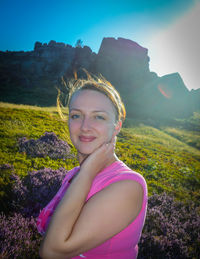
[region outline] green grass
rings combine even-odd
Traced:
[[[200,190],[200,151],[190,146],[155,128],[144,125],[123,129],[119,136],[118,140],[117,153],[122,160],[133,169],[143,174],[148,183],[148,187],[151,195],[153,192],[160,193],[165,191],[174,195],[181,200],[185,200],[189,199],[198,200],[200,196],[199,188]],[[125,152],[121,151],[125,149]]]
[[[122,129],[118,137],[116,152],[120,159],[124,161],[132,169],[141,173],[147,181],[149,194],[166,192],[174,195],[177,199],[188,201],[192,200],[199,205],[200,195],[200,154],[199,145],[200,133],[197,126],[199,117],[196,113],[196,117],[187,122],[182,121],[175,126],[171,125],[157,128],[137,122],[128,127]],[[26,175],[28,171],[49,167],[56,169],[63,167],[69,170],[77,164],[76,159],[58,160],[53,160],[48,157],[44,158],[32,158],[24,154],[18,152],[18,139],[24,137],[37,139],[45,132],[55,132],[60,139],[67,141],[71,145],[69,138],[69,133],[67,127],[67,123],[61,120],[57,112],[56,107],[41,108],[36,106],[18,105],[4,103],[0,103],[0,164],[10,164],[14,166],[15,173],[22,176]],[[1,180],[1,184],[5,184],[5,174]],[[191,131],[191,125],[195,125],[195,130]],[[72,146],[72,152],[75,153],[75,150]],[[186,125],[190,125],[189,129]]]
[[[56,169],[60,167],[64,167],[68,169],[74,165],[74,161],[69,159],[66,161],[61,160],[57,161],[53,160],[48,157],[44,158],[30,158],[25,155],[18,152],[18,142],[19,138],[24,137],[36,139],[43,135],[45,131],[51,132],[55,132],[58,137],[66,141],[71,145],[71,142],[69,138],[69,133],[67,127],[67,122],[63,122],[60,118],[56,111],[56,107],[48,108],[42,108],[33,106],[19,105],[11,105],[7,104],[3,105],[1,102],[0,107],[0,164],[4,164],[8,163],[14,165],[15,172],[20,175],[25,175],[28,171],[33,170],[38,170],[45,167],[50,167]],[[71,151],[75,152],[74,147]]]
[[[184,129],[169,127],[164,127],[163,130],[164,131],[170,135],[187,144],[194,147],[198,148],[200,151],[200,133],[198,131],[194,131],[190,130],[187,131]]]

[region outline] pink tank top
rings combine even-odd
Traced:
[[[75,259],[85,258],[90,259],[133,259],[137,258],[138,250],[138,243],[140,238],[144,223],[146,215],[147,203],[147,187],[145,179],[139,174],[133,171],[128,167],[121,161],[116,161],[107,167],[96,176],[93,182],[89,193],[88,194],[86,201],[93,195],[107,186],[115,182],[128,179],[140,183],[143,188],[144,194],[142,207],[140,212],[134,221],[130,224],[123,230],[99,246],[88,251],[80,255],[72,258]],[[44,234],[46,230],[51,217],[57,205],[64,195],[70,183],[70,179],[79,171],[80,167],[75,167],[67,173],[62,183],[61,187],[57,193],[47,206],[42,210],[39,216],[37,221],[37,225],[38,231],[42,234]]]

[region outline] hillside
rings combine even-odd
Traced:
[[[197,202],[200,196],[200,152],[199,148],[200,138],[200,132],[191,129],[183,128],[183,121],[180,127],[164,126],[159,129],[139,122],[132,123],[128,121],[129,127],[123,128],[118,137],[116,152],[120,159],[122,159],[128,166],[144,175],[147,181],[150,194],[154,192],[159,193],[165,191],[172,194],[179,199],[187,200],[191,199]],[[14,166],[14,170],[17,174],[22,176],[26,175],[28,171],[37,170],[46,167],[57,169],[64,166],[68,170],[78,163],[75,158],[53,160],[48,157],[31,157],[19,152],[18,144],[18,140],[23,137],[30,139],[37,139],[42,136],[45,132],[53,132],[61,139],[66,141],[71,145],[68,131],[66,123],[61,120],[57,114],[56,107],[47,108],[33,107],[35,106],[13,105],[4,103],[0,103],[1,139],[0,138],[1,149],[0,164],[9,164]],[[73,146],[70,152],[75,153]],[[198,116],[196,115],[196,120],[198,124]]]
[[[186,120],[180,120],[172,125],[160,125],[156,127],[137,120],[127,120],[118,137],[116,152],[119,158],[134,170],[142,174],[147,181],[149,194],[147,215],[142,235],[139,244],[139,252],[138,259],[198,259],[200,252],[199,244],[200,196],[200,151],[199,112]],[[0,194],[1,211],[0,216],[0,258],[5,259],[16,258],[39,259],[38,251],[41,241],[41,237],[36,228],[36,219],[40,211],[52,198],[60,187],[62,181],[68,170],[77,165],[76,152],[71,144],[67,127],[67,122],[62,121],[58,115],[56,107],[43,107],[0,103],[0,185],[1,189]],[[63,111],[67,115],[67,110]]]

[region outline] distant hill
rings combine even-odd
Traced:
[[[0,90],[1,92],[0,101],[41,106],[51,106],[55,105],[57,93],[56,87],[59,87],[63,92],[67,94],[68,90],[65,86],[63,79],[66,81],[73,77],[73,72],[77,71],[79,77],[84,76],[81,69],[84,68],[90,72],[97,75],[100,73],[115,86],[122,96],[127,109],[128,117],[133,118],[141,118],[149,120],[162,119],[184,118],[190,116],[195,111],[200,110],[200,89],[189,91],[178,73],[158,77],[156,73],[149,70],[149,63],[148,50],[135,42],[127,39],[119,38],[104,38],[102,42],[98,54],[94,53],[88,46],[80,47],[73,47],[67,44],[50,41],[48,44],[44,43],[36,42],[33,51],[25,52],[14,52],[8,51],[4,52],[0,52]]]

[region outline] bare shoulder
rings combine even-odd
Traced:
[[[84,208],[93,207],[94,211],[99,210],[102,206],[102,211],[109,211],[110,215],[114,215],[114,214],[119,216],[118,223],[120,220],[120,215],[123,215],[122,219],[128,224],[136,218],[140,211],[142,207],[143,200],[144,194],[142,185],[136,181],[128,179],[122,179],[124,180],[119,180],[110,184],[94,195],[90,199],[88,204]]]
[[[115,188],[128,188],[128,190],[132,192],[137,191],[142,191],[143,193],[143,188],[141,184],[138,182],[134,180],[128,179],[121,179],[123,180],[119,180],[110,184],[109,186],[108,184],[108,187],[112,187],[115,186]]]
[[[110,196],[109,195],[113,196],[114,194],[114,197],[121,201],[124,200],[126,200],[128,204],[130,202],[134,208],[134,211],[138,206],[137,211],[138,211],[141,209],[144,193],[142,185],[138,182],[133,180],[127,179],[123,180],[121,180],[113,183],[109,185],[104,189],[106,195]]]

